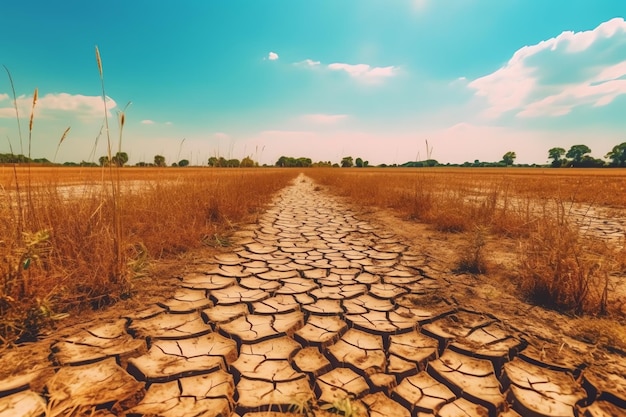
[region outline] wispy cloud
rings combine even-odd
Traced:
[[[267,59],[268,59],[272,61],[277,60],[279,59],[279,55],[277,53],[273,52],[269,52]]]
[[[294,63],[294,65],[299,66],[307,67],[311,68],[315,67],[319,67],[321,63],[320,61],[315,61],[311,59],[305,59],[305,60]]]
[[[170,121],[163,122],[161,121],[157,121],[150,119],[144,119],[139,122],[140,124],[150,126],[150,125],[165,126],[170,126],[174,124]]]
[[[477,96],[485,97],[489,106],[484,116],[495,118],[509,112],[514,112],[519,117],[560,116],[568,114],[576,107],[586,105],[598,107],[608,105],[618,96],[626,93],[626,23],[623,18],[616,18],[601,24],[593,30],[582,32],[563,32],[558,36],[531,46],[526,46],[518,50],[504,66],[493,73],[468,83],[469,88],[474,89]]]
[[[394,66],[380,67],[373,67],[367,64],[332,63],[328,65],[328,69],[335,71],[343,71],[353,78],[368,82],[379,82],[386,78],[392,77],[397,74],[398,68]]]
[[[317,68],[324,68],[331,71],[344,72],[352,78],[356,79],[362,82],[371,83],[377,83],[394,76],[398,74],[399,68],[395,66],[377,67],[373,67],[367,64],[332,63],[327,65],[321,66],[321,62],[310,59],[306,59],[295,63],[293,65],[304,68],[312,69]]]
[[[333,124],[345,119],[349,116],[345,114],[325,114],[319,113],[317,114],[306,114],[301,116],[300,119],[304,121],[319,124]]]

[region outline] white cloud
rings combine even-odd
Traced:
[[[9,96],[8,94],[0,93],[0,101],[6,100],[10,97]]]
[[[279,59],[279,55],[277,53],[273,52],[269,52],[268,57],[268,59],[272,61],[277,60]]]
[[[558,36],[531,46],[526,46],[518,50],[505,66],[486,76],[476,79],[468,84],[469,88],[474,89],[476,96],[485,97],[489,106],[484,115],[488,117],[495,118],[513,110],[518,117],[561,116],[569,113],[577,106],[588,105],[597,107],[608,105],[618,96],[626,93],[626,23],[623,18],[616,18],[601,24],[593,30],[582,32],[563,32]]]
[[[152,120],[146,119],[147,120],[143,120],[139,123],[146,125],[151,125],[156,123]]]
[[[391,77],[397,75],[397,67],[392,66],[382,67],[372,67],[367,64],[357,64],[333,63],[328,65],[328,69],[335,71],[345,71],[350,76],[357,79],[370,82],[377,82],[382,80],[382,79]]]
[[[345,114],[306,114],[300,117],[303,121],[315,123],[320,124],[333,124],[345,119],[349,116]]]
[[[516,59],[519,51],[506,66],[487,76],[475,80],[469,83],[469,87],[476,90],[476,95],[486,97],[490,107],[484,114],[489,117],[497,117],[504,113],[522,106],[531,93],[536,87],[536,81],[533,76],[534,70],[530,68],[526,68],[521,61],[522,60]]]
[[[552,43],[552,49],[554,50],[561,46],[558,44],[564,44],[568,52],[580,52],[592,47],[595,42],[604,38],[611,38],[624,31],[624,22],[623,18],[615,18],[601,24],[594,31],[577,32],[567,31],[558,36]]]
[[[47,94],[38,100],[36,107],[41,110],[54,110],[67,112],[71,112],[80,117],[103,117],[104,108],[102,97],[96,96],[73,95],[66,93],[59,93],[57,94]],[[107,108],[109,111],[116,107],[115,101],[107,96]]]
[[[102,97],[98,96],[73,95],[66,93],[51,93],[39,97],[35,107],[35,116],[41,118],[48,118],[59,112],[68,113],[73,116],[83,119],[99,118],[103,116],[104,109]],[[17,104],[20,117],[29,117],[32,109],[32,96],[28,96],[22,95],[17,98]],[[15,110],[12,100],[0,106],[0,118],[11,118],[15,117]],[[111,117],[111,110],[116,107],[116,102],[107,96],[107,109]]]
[[[626,94],[626,80],[612,80],[610,81],[596,84],[592,82],[585,84],[570,86],[566,88],[561,92],[531,103],[517,114],[521,117],[558,116],[566,115],[571,112],[574,107],[584,104],[589,104],[595,107],[600,107],[608,105],[618,96],[622,94]]]
[[[325,66],[328,70],[335,71],[341,71],[346,73],[351,77],[367,83],[377,83],[383,80],[397,75],[399,68],[394,66],[378,67],[373,67],[367,64],[332,63]],[[322,62],[309,59],[305,59],[305,60],[294,63],[295,66],[307,68],[319,68]]]
[[[610,81],[620,79],[626,79],[626,60],[618,64],[608,67],[601,71],[597,77],[598,81]]]
[[[318,67],[321,63],[320,61],[316,61],[309,59],[305,59],[305,60],[298,62],[297,62],[293,64],[297,66],[312,67]]]

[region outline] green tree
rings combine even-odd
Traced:
[[[566,153],[566,149],[559,147],[555,147],[548,150],[548,157],[553,160],[551,164],[552,167],[561,167],[565,161],[565,160],[561,159]]]
[[[234,168],[236,168],[240,166],[240,161],[237,159],[229,159],[231,160],[227,160],[224,166]]]
[[[355,161],[356,168],[357,167],[363,167],[364,165],[364,164],[363,160],[359,157],[357,157]]]
[[[289,163],[289,158],[285,156],[281,156],[277,161],[275,165],[279,167],[286,167],[290,166]]]
[[[108,166],[109,164],[109,160],[108,156],[102,156],[99,158],[99,162],[100,166]]]
[[[351,156],[347,156],[347,157],[342,158],[341,163],[341,167],[352,167],[354,164],[353,159]]]
[[[626,166],[626,142],[621,143],[621,144],[614,146],[610,152],[605,155],[605,158],[609,158],[611,161],[610,165],[617,167],[622,167]]]
[[[592,157],[588,155],[584,155],[582,159],[578,166],[580,167],[589,168],[597,168],[604,167],[605,165],[605,161],[601,159],[597,159]]]
[[[275,164],[275,166],[282,167],[309,167],[313,165],[311,158],[301,157],[297,158],[284,156],[281,156]]]
[[[160,155],[155,155],[154,158],[154,165],[158,167],[165,167],[166,165],[166,161],[164,156]]]
[[[503,163],[508,166],[513,165],[514,161],[516,158],[516,153],[511,151],[510,151],[508,152],[507,152],[503,155],[502,160]]]
[[[12,153],[8,153],[10,154],[0,154],[0,163],[24,163],[29,162],[32,160],[31,159],[21,154],[16,155]]]
[[[574,145],[567,151],[566,156],[568,158],[572,158],[572,166],[576,167],[581,165],[582,160],[585,155],[591,153],[591,149],[585,145]]]
[[[111,161],[115,166],[121,167],[125,165],[128,162],[129,158],[127,153],[125,152],[118,152],[112,157]]]
[[[246,156],[241,160],[240,167],[254,167],[255,165],[255,161],[253,160],[248,156]]]
[[[300,157],[295,160],[295,162],[297,167],[309,167],[312,165],[312,161],[310,158]]]
[[[190,164],[189,160],[185,159],[183,159],[179,161],[178,164],[179,167],[186,167]]]

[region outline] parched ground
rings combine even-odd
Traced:
[[[344,416],[615,416],[626,415],[626,352],[604,335],[582,333],[580,321],[518,301],[508,275],[514,262],[507,255],[507,242],[490,242],[486,248],[494,253],[490,278],[452,273],[462,242],[455,236],[437,234],[424,225],[404,222],[383,211],[357,210],[316,186],[303,176],[277,196],[276,204],[257,221],[236,232],[229,250],[196,252],[161,268],[151,283],[143,283],[137,298],[74,320],[74,324],[57,329],[38,342],[3,351],[0,360],[0,417],[11,416],[241,416],[256,417],[272,415]]]

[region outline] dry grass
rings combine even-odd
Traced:
[[[614,269],[614,253],[606,242],[597,237],[589,236],[583,239],[577,228],[568,221],[564,207],[559,207],[554,215],[541,217],[533,225],[529,237],[520,243],[520,255],[519,282],[521,290],[537,303],[576,313],[606,314],[608,305],[609,275]]]
[[[484,253],[486,232],[484,228],[480,227],[476,227],[475,230],[467,234],[466,244],[459,256],[457,271],[460,272],[468,272],[472,274],[484,274],[488,272],[488,262]]]
[[[626,355],[626,326],[620,325],[613,320],[602,318],[591,318],[585,317],[583,318],[577,318],[572,324],[571,328],[568,332],[570,336],[584,342],[593,344],[600,348]]]
[[[488,268],[489,260],[483,249],[485,236],[514,239],[519,242],[517,282],[521,295],[545,306],[579,314],[605,314],[610,312],[612,295],[609,286],[608,274],[624,271],[626,252],[615,244],[592,236],[583,236],[569,214],[575,206],[626,209],[626,171],[609,169],[599,170],[492,169],[434,168],[430,169],[317,169],[306,173],[321,184],[361,206],[392,208],[405,218],[414,219],[431,224],[439,231],[465,234],[467,243],[459,254],[457,270],[472,273],[484,273]]]
[[[263,209],[275,192],[285,186],[298,173],[290,170],[263,170],[191,168],[122,168],[113,174],[119,183],[116,198],[112,199],[108,168],[33,168],[16,169],[12,177],[4,176],[1,183],[4,191],[0,195],[0,268],[0,337],[5,341],[17,338],[26,339],[34,337],[41,326],[61,313],[86,306],[97,307],[131,295],[135,278],[144,274],[150,260],[174,256],[182,251],[208,244],[225,244],[228,233],[238,222],[252,220]],[[27,191],[22,183],[29,171],[30,185]],[[123,228],[117,231],[115,219],[116,211]]]
[[[331,186],[335,192],[348,197],[358,204],[393,208],[407,218],[418,220],[433,224],[438,230],[448,232],[463,232],[474,229],[477,224],[487,226],[493,231],[507,235],[515,236],[523,232],[523,225],[529,221],[527,208],[513,202],[509,197],[514,193],[513,186],[506,176],[470,175],[462,170],[430,169],[419,170],[403,169],[377,169],[328,170],[318,169],[311,172],[311,176],[322,184]]]

